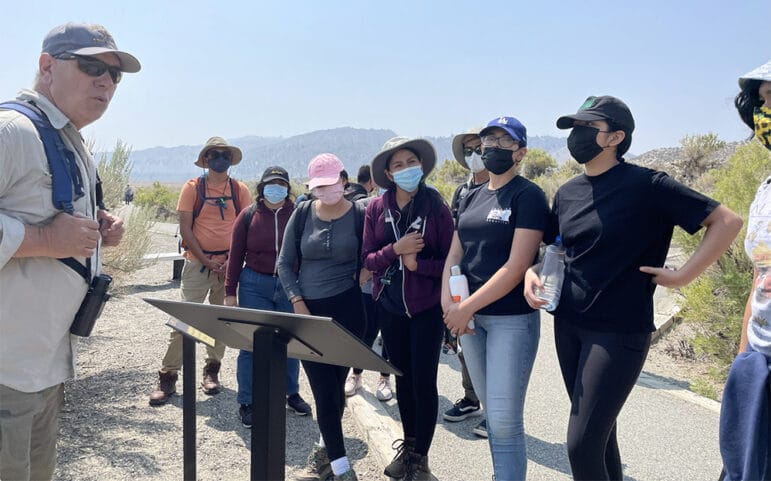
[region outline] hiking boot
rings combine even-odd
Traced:
[[[405,440],[399,439],[392,443],[392,449],[396,450],[397,452],[390,464],[385,468],[384,473],[387,476],[398,479],[402,478],[406,475],[410,457],[413,453],[415,438],[406,438]]]
[[[167,372],[159,371],[159,382],[156,390],[152,391],[149,397],[149,404],[152,406],[157,406],[165,404],[176,391],[176,383],[178,379],[178,375],[177,372]]]
[[[346,397],[350,397],[356,394],[357,390],[361,388],[362,386],[361,374],[352,373],[346,380],[344,389]]]
[[[332,470],[326,449],[314,444],[311,452],[308,457],[306,467],[292,476],[295,481],[326,481],[333,476]]]
[[[388,376],[381,376],[377,385],[376,394],[377,399],[381,401],[387,401],[392,399],[393,395],[392,390],[390,385],[390,381]]]
[[[428,455],[423,456],[416,453],[411,453],[409,460],[408,459],[407,471],[403,481],[427,481],[432,480],[431,472],[428,466]]]
[[[352,469],[350,469],[344,473],[339,475],[335,475],[333,479],[335,481],[358,481],[357,475],[355,473]]]
[[[252,425],[252,404],[241,404],[239,410],[239,416],[244,427],[251,429]]]
[[[488,438],[486,419],[484,419],[476,426],[472,430],[474,434],[480,437],[484,438]]]
[[[306,416],[311,414],[312,410],[310,405],[301,397],[299,393],[295,393],[287,397],[286,402],[287,407],[297,415],[300,416]]]
[[[218,379],[218,375],[221,365],[222,364],[218,362],[211,361],[206,363],[203,369],[203,376],[201,386],[205,394],[210,395],[214,395],[219,393],[221,389],[221,385]]]
[[[480,405],[478,401],[475,403],[465,397],[455,402],[452,408],[447,411],[442,415],[444,419],[451,422],[458,422],[464,420],[470,416],[477,415],[480,410]]]

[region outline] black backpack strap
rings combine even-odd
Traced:
[[[193,224],[200,213],[205,203],[206,197],[206,177],[204,173],[196,179],[196,198],[193,209]]]
[[[242,219],[242,223],[247,232],[250,226],[254,213],[258,207],[257,203],[256,201],[251,204],[245,209],[243,218]]]
[[[301,238],[313,200],[307,200],[298,204],[296,208],[297,213],[294,226],[295,242],[296,256],[299,265],[301,262],[302,257],[301,248]]]
[[[366,203],[357,201],[353,202],[354,214],[354,219],[355,233],[358,241],[357,248],[357,266],[355,274],[356,283],[357,287],[359,284],[361,268],[363,263],[361,258],[363,239],[363,232],[365,220]]]
[[[241,207],[239,199],[239,187],[237,183],[234,185],[233,177],[229,177],[230,186],[231,192],[231,197],[233,201],[235,212],[235,216],[237,217],[241,210]]]

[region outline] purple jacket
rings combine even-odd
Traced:
[[[417,268],[414,272],[407,269],[403,270],[404,284],[404,297],[408,316],[412,316],[436,305],[440,302],[441,290],[441,278],[446,257],[449,251],[454,229],[451,212],[437,192],[421,185],[421,190],[415,197],[415,213],[425,219],[423,234],[425,248],[417,255]],[[373,273],[373,298],[377,301],[383,289],[380,279],[392,263],[399,261],[393,249],[394,235],[390,225],[385,222],[386,208],[390,209],[393,216],[398,219],[399,213],[393,189],[389,189],[381,197],[375,198],[370,202],[366,210],[362,250],[363,263],[366,268]]]

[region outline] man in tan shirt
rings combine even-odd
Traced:
[[[54,477],[59,414],[64,400],[63,382],[74,375],[74,338],[68,332],[88,287],[84,277],[100,274],[100,248],[118,244],[123,234],[123,221],[96,206],[96,166],[81,137],[80,130],[101,117],[108,107],[123,72],[138,72],[141,64],[132,55],[118,50],[112,37],[103,26],[70,22],[55,28],[45,37],[33,90],[23,90],[15,101],[40,110],[47,118],[72,156],[82,187],[82,196],[73,197],[72,215],[55,207],[52,195],[52,179],[43,143],[33,123],[24,114],[0,108],[0,272],[0,480],[45,480]],[[57,259],[70,257],[85,268],[83,277]]]

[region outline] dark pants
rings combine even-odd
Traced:
[[[650,333],[624,333],[600,332],[579,328],[564,320],[555,318],[555,343],[563,379],[572,403],[568,427],[567,440],[568,453],[574,480],[587,481],[623,480],[622,467],[616,434],[616,420],[641,371],[649,349],[651,337]]]
[[[394,315],[380,306],[378,312],[380,319],[382,335],[391,361],[404,375],[396,378],[397,400],[405,438],[415,438],[415,453],[427,456],[434,434],[438,410],[438,400],[437,379],[438,363],[444,328],[441,309],[438,305],[411,317]]]
[[[378,310],[377,305],[370,293],[362,293],[362,299],[366,315],[366,327],[363,335],[362,340],[367,346],[372,347],[375,339],[380,328],[380,324],[378,316]],[[388,361],[388,357],[387,350],[384,342],[382,349],[382,357]],[[356,374],[360,374],[364,371],[360,368],[354,368],[353,371]],[[389,377],[389,373],[381,373],[382,376]]]
[[[345,406],[344,386],[348,368],[303,360],[302,363],[314,397],[319,428],[328,452],[330,461],[346,456],[341,420]],[[364,326],[365,315],[361,302],[360,288],[356,286],[342,293],[328,298],[312,300],[306,298],[305,303],[312,315],[331,317],[354,335],[361,336]]]
[[[478,404],[479,400],[474,389],[466,364],[462,348],[458,353],[458,358],[461,364],[462,386],[464,390],[464,397],[470,401]]]

